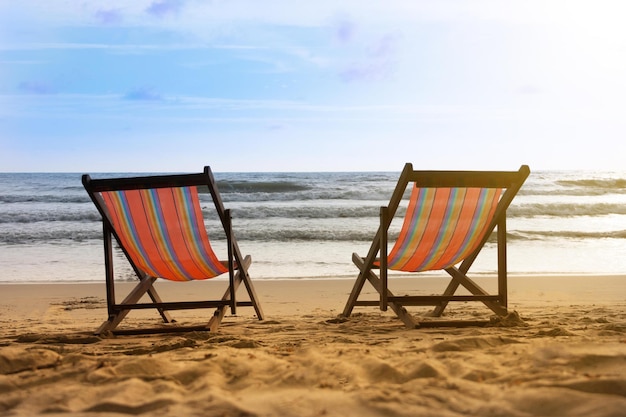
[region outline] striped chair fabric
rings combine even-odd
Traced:
[[[117,235],[135,265],[150,276],[176,281],[198,280],[211,278],[228,272],[228,268],[219,261],[209,242],[199,201],[197,187],[193,186],[119,191],[107,191],[101,193]]]
[[[388,256],[388,265],[389,269],[413,272],[444,269],[457,264],[474,251],[481,243],[495,214],[496,208],[503,191],[501,188],[421,188],[414,185],[402,226],[398,238]]]

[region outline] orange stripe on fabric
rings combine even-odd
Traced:
[[[144,249],[144,253],[155,267],[156,276],[163,277],[175,280],[181,280],[177,270],[172,268],[171,264],[165,261],[166,255],[163,248],[159,231],[155,229],[155,217],[152,211],[153,202],[145,190],[123,192],[127,197],[135,226],[140,240]]]
[[[474,215],[476,221],[473,230],[472,236],[468,236],[468,241],[465,250],[457,256],[459,259],[463,259],[476,250],[476,249],[487,232],[487,228],[493,219],[502,193],[502,189],[483,189],[481,195],[481,199],[478,204],[477,211]]]
[[[451,191],[448,187],[443,189],[435,189],[435,194],[433,198],[430,216],[424,220],[425,224],[423,235],[419,247],[412,248],[412,252],[419,256],[412,256],[410,260],[404,265],[403,270],[416,271],[422,263],[424,259],[431,251],[443,222],[445,213],[448,203],[448,197]]]
[[[184,270],[183,265],[179,264],[180,260],[176,253],[176,245],[183,243],[179,233],[180,225],[176,215],[176,202],[171,188],[163,188],[165,189],[147,190],[141,190],[142,201],[151,236],[158,252],[159,276],[164,276],[174,280],[190,280],[190,274]]]
[[[420,245],[430,214],[432,210],[435,192],[434,189],[422,189],[414,187],[411,194],[404,221],[397,242],[393,247],[388,257],[388,264],[390,269],[404,270],[407,264],[410,260],[416,248]]]
[[[486,233],[486,229],[493,217],[502,191],[501,189],[451,188],[427,189],[414,188],[401,232],[389,255],[389,268],[411,272],[442,269],[454,265],[462,260],[475,250]]]
[[[196,279],[205,276],[214,276],[228,271],[217,258],[209,244],[209,239],[206,231],[196,187],[183,189],[174,189],[177,204],[175,206],[177,221],[173,223],[177,226],[175,236],[178,240],[172,242],[179,260],[184,266],[188,274]]]
[[[191,220],[186,212],[188,209],[184,203],[184,196],[181,189],[168,189],[169,195],[160,197],[163,205],[162,210],[167,213],[169,218],[165,219],[169,240],[173,253],[170,254],[184,272],[187,276],[196,277],[205,276],[211,273],[202,267],[202,263],[195,261],[198,256],[196,251],[197,245],[192,243],[194,238],[192,233],[190,232]],[[171,203],[171,207],[166,206]]]
[[[438,260],[428,265],[429,269],[441,269],[448,266],[457,258],[459,253],[466,244],[466,239],[472,223],[472,219],[476,210],[476,206],[475,202],[480,194],[480,189],[476,188],[464,189],[463,199],[456,202],[459,210],[457,214],[457,218],[454,229],[451,231],[452,235],[448,242],[447,246],[443,248]]]
[[[153,267],[154,276],[163,277],[174,280],[181,280],[178,271],[165,261],[166,256],[162,245],[160,233],[155,227],[156,219],[153,210],[154,204],[147,190],[132,190],[122,192],[123,197],[127,200],[129,209],[135,229],[143,250],[142,255]]]
[[[121,245],[125,248],[136,266],[151,276],[157,276],[156,269],[148,261],[148,257],[144,255],[144,251],[141,247],[142,241],[138,236],[137,225],[133,218],[128,200],[128,196],[119,192],[104,192],[102,196],[107,206],[114,227],[121,241]]]
[[[450,257],[446,258],[447,249],[451,243],[457,240],[457,235],[458,231],[457,226],[463,207],[466,195],[466,189],[453,188],[448,195],[448,201],[445,213],[442,219],[441,225],[438,231],[434,230],[433,233],[437,233],[437,239],[428,254],[424,257],[424,261],[417,267],[420,270],[427,270],[436,269],[437,263],[448,263]]]
[[[103,197],[109,208],[114,226],[124,246],[135,264],[149,275],[174,280],[207,279],[219,275],[227,271],[217,258],[210,245],[204,224],[196,187],[179,187],[150,190],[134,190],[103,193]]]

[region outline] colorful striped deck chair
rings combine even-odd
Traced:
[[[380,209],[380,226],[368,253],[365,259],[354,252],[353,261],[360,271],[343,312],[343,317],[349,317],[355,306],[378,306],[385,312],[389,306],[408,327],[475,325],[483,323],[475,320],[456,321],[448,320],[418,320],[406,310],[406,306],[434,306],[431,316],[440,317],[449,302],[480,301],[500,317],[507,313],[506,210],[530,173],[528,166],[523,166],[517,171],[414,171],[412,165],[407,163],[402,172],[388,206]],[[411,295],[395,296],[389,288],[389,271],[416,272],[445,270],[452,279],[446,289],[440,295]],[[471,266],[497,227],[497,295],[491,295],[466,275]],[[407,188],[411,184],[412,189],[402,226],[392,247],[388,252],[389,229]],[[379,300],[358,300],[365,282],[369,281],[379,294]],[[468,295],[455,295],[461,286],[467,290]]]
[[[253,306],[258,318],[263,320],[263,313],[247,270],[251,262],[250,256],[243,257],[232,230],[230,210],[224,208],[210,167],[205,167],[204,173],[104,179],[93,179],[88,175],[83,175],[82,180],[84,186],[103,219],[106,287],[108,318],[95,333],[146,333],[200,330],[216,331],[229,308],[234,315],[238,306]],[[228,287],[222,298],[209,300],[164,302],[157,293],[153,283],[159,278],[175,281],[186,281],[210,279],[228,273]],[[207,308],[217,308],[207,324],[197,326],[186,326],[169,325],[148,329],[116,329],[120,323],[132,309],[156,308],[165,323],[173,322],[168,310]],[[226,238],[224,250],[227,260],[220,261],[213,250],[209,240],[200,203],[199,193],[208,188]],[[112,238],[113,236],[139,279],[137,286],[120,302],[116,302]],[[249,296],[247,301],[237,301],[236,292],[242,281],[245,285]],[[152,302],[140,302],[144,295],[148,296]]]

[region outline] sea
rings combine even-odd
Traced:
[[[366,254],[378,227],[380,206],[388,204],[400,172],[313,172],[309,173],[216,173],[215,177],[225,206],[231,209],[235,234],[242,252],[252,256],[251,275],[253,279],[309,279],[354,278],[358,273],[351,261],[352,253]],[[604,274],[626,274],[626,172],[604,171],[538,171],[532,173],[509,208],[507,225],[509,274],[527,275]],[[82,185],[80,173],[0,173],[0,283],[99,282],[104,281],[104,268],[101,218]],[[218,256],[225,256],[225,239],[217,221],[209,194],[202,193],[201,201],[210,238]],[[496,270],[496,243],[490,240],[471,269],[474,274],[493,274]],[[116,280],[135,279],[120,250],[115,250]],[[102,173],[90,175],[94,178],[144,175],[135,173]],[[391,237],[399,230],[400,221],[394,221]]]

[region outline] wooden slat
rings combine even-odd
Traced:
[[[517,171],[412,171],[409,175],[409,182],[415,182],[418,187],[474,187],[497,188],[507,188],[520,181],[520,177],[526,178],[530,172],[529,166],[524,165]]]
[[[88,174],[83,175],[82,180],[84,185],[89,188],[92,192],[120,191],[125,190],[163,188],[187,186],[196,186],[207,185],[207,176],[203,173],[198,173],[194,174],[159,175],[155,176],[144,176],[117,178],[92,179]]]
[[[182,302],[168,302],[146,303],[125,304],[121,304],[114,306],[114,310],[117,312],[125,310],[133,310],[150,309],[154,308],[158,309],[169,310],[198,309],[205,308],[216,308],[225,305],[230,305],[230,301],[186,301]]]
[[[155,309],[172,310],[199,309],[206,308],[216,308],[224,306],[230,306],[230,300],[223,300],[221,301],[195,301],[173,302],[135,303],[137,304],[118,304],[113,307],[115,312],[127,310],[135,310],[157,308]],[[240,307],[249,307],[253,306],[253,303],[249,301],[242,301],[235,303]]]
[[[443,302],[457,302],[480,301],[498,301],[499,297],[496,295],[486,295],[482,296],[478,295],[455,295],[451,296],[441,295],[433,295],[429,296],[399,296],[387,297],[388,302],[395,302],[404,306],[433,306],[438,305]],[[361,306],[378,306],[380,302],[375,300],[369,300],[367,301],[357,301],[354,305]]]
[[[443,302],[449,302],[486,301],[498,301],[499,297],[496,295],[454,295],[450,296],[442,295],[433,295],[429,296],[404,296],[388,297],[389,302],[394,301],[406,306],[416,306],[423,305],[427,306],[432,305],[437,305]]]

